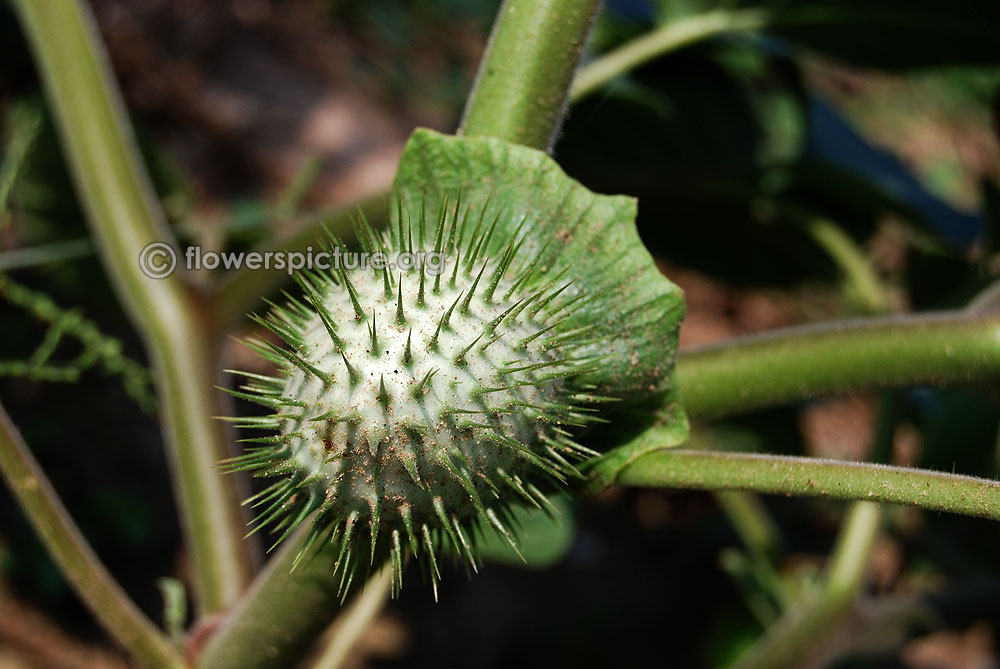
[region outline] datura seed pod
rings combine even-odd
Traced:
[[[231,419],[243,427],[268,432],[248,439],[245,453],[224,465],[277,479],[250,501],[260,511],[256,526],[276,529],[280,540],[308,519],[312,530],[307,545],[333,541],[337,557],[332,569],[345,589],[358,571],[389,559],[397,590],[408,553],[424,563],[435,587],[439,576],[438,559],[445,549],[477,568],[476,537],[484,531],[496,532],[517,549],[511,510],[516,503],[552,510],[545,492],[582,477],[581,463],[600,454],[585,442],[593,424],[613,419],[621,409],[669,394],[683,300],[679,290],[659,274],[635,233],[632,199],[595,195],[569,178],[544,153],[486,138],[460,139],[418,130],[406,148],[397,176],[386,231],[376,232],[363,220],[356,228],[365,257],[384,259],[375,266],[299,272],[295,277],[302,294],[255,321],[283,340],[255,339],[247,343],[281,370],[274,377],[240,372],[247,382],[232,394],[270,407],[272,415]],[[331,232],[330,245],[343,248]]]

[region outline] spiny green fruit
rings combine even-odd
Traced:
[[[348,582],[359,559],[369,564],[388,551],[399,585],[405,548],[428,557],[432,582],[437,580],[436,557],[445,541],[475,569],[474,535],[478,525],[490,526],[514,545],[508,505],[513,498],[544,508],[550,503],[534,482],[543,479],[560,482],[579,474],[572,462],[593,453],[573,440],[571,431],[594,420],[593,405],[605,399],[571,383],[574,377],[600,363],[600,354],[578,352],[593,340],[590,327],[562,333],[555,328],[591,298],[560,273],[550,277],[539,259],[542,248],[526,254],[525,237],[513,237],[498,257],[482,253],[494,230],[484,210],[476,213],[457,205],[452,216],[438,218],[431,248],[419,239],[400,249],[393,239],[413,240],[415,231],[401,226],[395,236],[379,236],[365,224],[359,230],[368,251],[381,250],[390,259],[400,252],[446,259],[447,274],[428,275],[424,270],[394,273],[390,268],[301,274],[296,277],[306,299],[273,309],[267,318],[253,318],[283,339],[288,348],[257,340],[250,346],[285,371],[279,378],[247,374],[249,382],[236,395],[276,409],[272,417],[237,419],[242,426],[281,430],[279,435],[242,440],[253,444],[246,454],[227,463],[232,468],[285,477],[257,496],[258,528],[272,524],[284,529],[283,538],[315,511],[314,534],[339,543],[341,577]]]
[[[481,532],[495,531],[517,550],[511,508],[522,503],[552,511],[542,489],[558,487],[580,475],[581,459],[598,454],[579,443],[594,436],[590,424],[615,416],[628,416],[600,431],[601,448],[626,442],[649,422],[673,421],[680,436],[686,426],[682,411],[655,415],[635,407],[661,406],[671,396],[678,327],[684,311],[682,293],[659,273],[636,233],[634,199],[593,194],[565,175],[546,154],[490,138],[454,138],[419,129],[407,144],[395,181],[389,227],[379,234],[362,221],[356,230],[364,252],[386,255],[431,253],[444,273],[383,268],[302,272],[296,277],[303,294],[255,321],[283,339],[284,345],[254,339],[249,345],[281,369],[275,377],[242,373],[247,382],[233,394],[274,409],[270,416],[229,419],[242,427],[268,430],[268,435],[249,439],[246,452],[225,466],[281,478],[249,501],[260,513],[256,524],[286,536],[310,517],[312,525],[305,549],[325,543],[337,556],[332,569],[344,591],[358,572],[389,559],[397,590],[408,552],[422,563],[436,589],[439,557],[446,548],[476,569],[475,541]]]

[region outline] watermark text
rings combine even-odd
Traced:
[[[210,270],[284,271],[290,275],[299,270],[341,270],[368,269],[398,271],[422,270],[433,277],[445,272],[445,254],[431,251],[400,252],[395,254],[380,252],[355,252],[336,248],[317,251],[310,246],[303,251],[220,251],[204,250],[198,246],[187,246],[180,257],[174,247],[164,242],[153,242],[144,247],[137,258],[140,269],[148,278],[159,279],[166,278],[175,272],[181,260],[188,271]]]

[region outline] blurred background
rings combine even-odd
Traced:
[[[553,155],[569,173],[594,191],[639,196],[639,231],[664,272],[686,291],[689,311],[680,338],[685,348],[793,324],[845,317],[965,306],[1000,276],[1000,7],[994,0],[798,0],[608,0],[585,56],[587,62],[665,23],[753,15],[759,28],[724,30],[653,60],[572,105]],[[92,6],[160,198],[181,241],[209,248],[243,250],[303,227],[310,216],[387,191],[404,142],[416,125],[454,131],[499,3],[495,0],[224,0],[93,0]],[[511,564],[502,552],[470,581],[459,567],[445,575],[439,604],[415,577],[365,633],[349,660],[356,667],[726,666],[816,580],[835,538],[845,505],[811,500],[614,489],[595,499],[574,501],[559,528],[542,522],[532,535],[529,567]],[[93,253],[29,55],[11,10],[0,4],[0,398],[100,556],[154,621],[164,617],[157,577],[184,579],[186,570],[143,351]],[[1000,667],[1000,528],[989,522],[891,507],[871,558],[863,595],[849,616],[813,645],[810,667]],[[998,477],[1000,416],[994,388],[864,394],[808,403],[693,427],[692,446],[871,460]],[[5,490],[0,490],[0,668],[126,667],[69,589]],[[747,517],[765,540],[747,542]],[[226,359],[249,366],[235,346]]]

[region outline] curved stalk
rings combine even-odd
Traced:
[[[642,455],[619,472],[613,481],[617,484],[645,487],[663,487],[705,490],[744,490],[758,493],[802,496],[842,500],[879,502],[912,506],[925,509],[1000,520],[1000,482],[980,478],[912,468],[801,457],[685,450],[665,449]]]
[[[767,24],[767,12],[757,9],[716,10],[674,20],[607,53],[580,69],[570,91],[570,101],[575,102],[585,97],[613,79],[644,63],[689,45],[721,34],[760,29]]]
[[[856,501],[844,520],[822,584],[800,604],[789,611],[766,632],[765,636],[733,664],[733,669],[777,669],[799,666],[809,648],[840,618],[848,611],[853,604],[865,575],[872,547],[877,536],[881,518],[879,505]]]
[[[492,136],[535,148],[549,150],[554,143],[569,99],[568,92],[599,6],[600,0],[505,0],[500,9],[463,116],[459,134]]]
[[[847,321],[790,328],[682,351],[676,368],[685,408],[691,417],[710,417],[864,388],[886,388],[927,385],[940,386],[994,382],[1000,374],[1000,317],[998,313],[947,312]]]
[[[53,559],[79,596],[112,639],[144,667],[178,669],[184,666],[179,654],[169,641],[137,607],[108,572],[73,521],[4,409],[0,405],[0,470],[5,481]]]
[[[873,315],[885,314],[891,311],[889,293],[863,251],[843,229],[832,221],[822,217],[805,215],[798,219],[805,232],[836,264],[843,274],[843,280],[847,295],[862,314]]]
[[[216,352],[206,332],[207,319],[197,298],[188,291],[178,275],[154,281],[139,271],[140,252],[147,244],[171,239],[137,152],[124,109],[89,10],[81,0],[14,0],[49,98],[66,157],[106,272],[149,352],[160,399],[181,522],[193,557],[195,594],[202,610],[209,612],[224,608],[237,598],[252,574],[249,547],[242,539],[243,523],[236,477],[221,477],[213,465],[229,454],[223,426],[211,418],[219,401],[214,386],[217,368]]]

